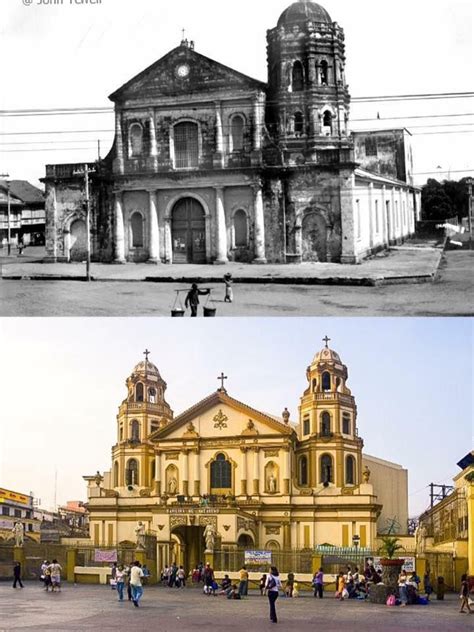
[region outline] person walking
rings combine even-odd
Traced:
[[[204,589],[205,593],[209,596],[210,594],[214,592],[212,587],[214,580],[214,572],[212,568],[209,563],[206,563],[203,571]]]
[[[279,595],[279,592],[282,588],[278,570],[275,566],[272,566],[267,577],[265,588],[268,597],[270,610],[270,621],[277,624],[276,601]]]
[[[313,578],[314,597],[323,598],[323,594],[324,578],[323,570],[321,567],[315,574]]]
[[[196,283],[193,283],[191,289],[188,293],[185,300],[185,306],[186,308],[190,307],[191,311],[191,317],[197,317],[197,313],[199,302],[199,295],[207,295],[211,292],[209,289],[201,290],[198,287]]]
[[[19,583],[20,589],[24,587],[21,580],[21,563],[17,561],[14,565],[13,572],[13,583],[12,587],[15,588],[17,587],[17,583]]]
[[[263,596],[265,592],[265,588],[267,576],[266,574],[262,574],[262,576],[259,581],[259,588],[261,596]]]
[[[177,577],[178,587],[184,589],[186,584],[186,573],[182,564],[179,568],[177,572]]]
[[[49,569],[51,574],[51,578],[52,592],[61,592],[61,575],[62,567],[55,558],[49,567]]]
[[[224,278],[225,288],[225,295],[224,302],[227,302],[232,303],[233,301],[233,293],[232,284],[233,282],[231,273],[226,273],[223,278]]]
[[[461,583],[460,598],[461,600],[460,613],[465,613],[464,607],[467,607],[467,612],[474,613],[474,610],[471,609],[469,602],[469,586],[468,581],[467,574],[463,574],[461,578]]]
[[[122,565],[119,565],[115,571],[115,575],[116,587],[118,595],[118,601],[123,602],[124,591],[125,581],[125,575],[124,570]]]
[[[287,579],[285,587],[285,596],[291,598],[293,594],[293,589],[295,578],[294,574],[291,570],[287,575]]]
[[[131,567],[130,572],[130,582],[132,594],[132,601],[135,607],[139,607],[139,602],[143,595],[143,588],[142,584],[143,572],[139,561],[135,561]]]
[[[249,595],[248,594],[248,588],[249,574],[247,570],[245,565],[243,565],[239,572],[239,577],[240,581],[239,586],[239,593],[241,597]]]
[[[424,573],[423,579],[424,589],[426,597],[428,601],[430,600],[430,596],[433,592],[433,588],[431,583],[430,574],[428,570]]]

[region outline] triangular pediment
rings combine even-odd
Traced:
[[[183,440],[235,437],[247,438],[272,435],[280,435],[287,436],[292,434],[293,428],[284,422],[259,411],[229,396],[225,391],[219,390],[182,413],[166,426],[161,428],[152,435],[150,439],[157,442],[166,439],[176,439]]]
[[[221,90],[265,90],[265,84],[198,53],[187,46],[179,46],[133,78],[108,97],[112,100],[120,102],[138,99],[148,100],[154,98],[215,92]]]

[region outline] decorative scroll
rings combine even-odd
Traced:
[[[170,517],[170,530],[178,526],[184,525],[185,527],[187,524],[187,516],[185,515],[173,515],[171,516]]]
[[[217,517],[213,516],[199,516],[199,526],[205,526],[210,525],[215,529],[213,530],[217,531]]]

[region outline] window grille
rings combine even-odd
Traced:
[[[243,151],[244,129],[244,119],[240,116],[235,116],[232,120],[231,130],[232,138],[232,151]]]
[[[227,461],[224,454],[218,454],[215,461],[211,465],[211,489],[228,489],[232,487],[231,466],[230,461]]]
[[[199,153],[198,130],[197,124],[189,122],[184,122],[174,125],[174,142],[175,164],[175,168],[193,168],[198,166],[199,162]]]

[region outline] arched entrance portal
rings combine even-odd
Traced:
[[[198,526],[179,526],[172,530],[172,536],[175,543],[173,550],[171,562],[176,562],[177,566],[182,565],[187,573],[191,572],[199,563],[204,561],[204,552],[205,548],[204,533],[204,527]]]
[[[205,214],[202,206],[195,198],[184,198],[175,203],[172,213],[172,233],[173,263],[206,263],[206,245]]]
[[[302,261],[327,262],[327,227],[325,219],[321,214],[312,212],[306,215],[303,220],[302,227]]]
[[[70,227],[70,238],[69,259],[72,261],[84,261],[87,256],[87,242],[85,221],[81,220],[74,220]]]
[[[247,534],[241,534],[238,539],[237,542],[237,547],[245,549],[247,550],[251,550],[255,547],[254,542],[251,536]]]

